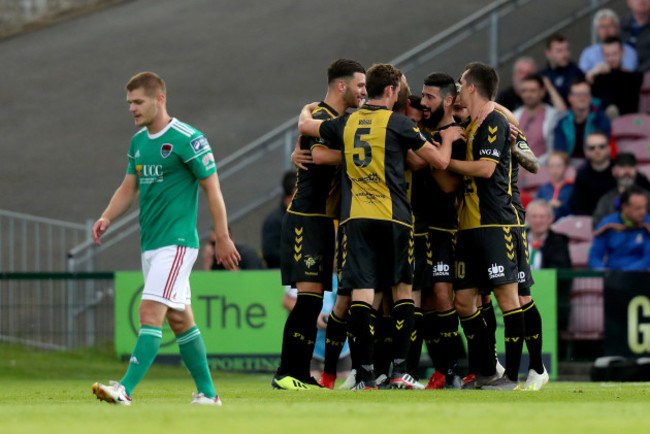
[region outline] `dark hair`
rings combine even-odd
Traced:
[[[524,77],[523,81],[534,81],[538,83],[540,87],[541,88],[545,88],[544,82],[542,77],[541,74],[537,73],[532,73],[534,74],[530,74],[525,77]]]
[[[606,38],[602,41],[602,43],[603,45],[608,44],[613,44],[615,43],[620,45],[621,47],[622,45],[622,41],[620,37],[616,36],[610,36]]]
[[[479,95],[489,100],[494,99],[498,89],[499,77],[495,69],[489,65],[479,62],[473,62],[466,65],[465,70],[466,71],[465,80],[467,84],[473,84],[477,89]]]
[[[589,82],[583,77],[577,77],[571,81],[569,88],[570,91],[574,86],[584,84],[588,85],[591,90],[591,86]]]
[[[421,104],[422,97],[418,95],[409,95],[408,100],[409,98],[409,103],[410,107],[421,111],[423,110],[423,108]]]
[[[391,64],[376,64],[369,68],[366,74],[366,87],[368,99],[374,99],[381,98],[386,87],[391,86],[397,87],[402,76],[402,72]]]
[[[645,190],[640,187],[636,185],[633,185],[624,190],[620,197],[620,204],[623,205],[628,205],[630,200],[631,195],[644,195],[644,197],[647,193],[646,190]]]
[[[142,87],[148,96],[153,97],[160,93],[161,93],[166,95],[166,85],[162,78],[153,72],[140,72],[131,78],[126,85],[126,90],[129,92]]]
[[[457,90],[455,80],[450,75],[443,72],[433,72],[426,77],[424,81],[424,86],[429,86],[436,87],[440,89],[440,93],[443,99],[451,95],[454,101],[457,95]]]
[[[292,170],[288,170],[290,171],[285,172],[283,176],[282,183],[283,192],[285,196],[293,196],[293,191],[296,186],[297,178],[296,171]]]
[[[609,145],[609,135],[603,131],[601,130],[593,130],[586,136],[588,137],[594,135],[599,135],[604,137]],[[583,146],[584,147],[586,147],[587,146],[586,139],[585,140]]]
[[[365,74],[366,71],[360,63],[356,61],[348,59],[338,59],[332,63],[329,67],[327,72],[328,80],[328,84],[332,83],[334,80],[351,77],[356,73],[360,73]]]
[[[633,153],[619,152],[616,156],[613,161],[613,166],[626,167],[636,167],[637,161],[636,157]]]
[[[546,40],[546,48],[549,50],[553,42],[557,42],[562,43],[567,41],[566,37],[558,33],[556,33],[552,35]]]

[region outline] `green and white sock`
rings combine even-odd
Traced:
[[[181,357],[185,365],[194,379],[199,393],[203,393],[207,398],[213,398],[217,396],[212,380],[208,364],[205,345],[198,327],[196,326],[183,333],[176,336],[176,340],[179,346]]]
[[[142,379],[153,362],[159,350],[162,338],[162,328],[149,326],[142,326],[137,339],[135,347],[132,354],[127,372],[120,382],[125,388],[127,395],[131,396],[132,391]]]

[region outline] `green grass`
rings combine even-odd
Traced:
[[[109,352],[86,351],[71,353],[46,353],[0,344],[0,433],[200,433],[281,433],[288,432],[341,434],[346,433],[420,432],[451,433],[546,433],[641,433],[650,431],[650,383],[551,383],[540,392],[432,391],[325,391],[291,392],[270,390],[270,374],[250,374],[214,373],[215,384],[224,404],[221,408],[188,406],[194,386],[186,371],[180,367],[154,366],[134,393],[134,404],[129,407],[114,406],[95,400],[90,388],[93,382],[121,378],[127,364],[115,360]]]

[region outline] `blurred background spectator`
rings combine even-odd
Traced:
[[[611,166],[611,149],[608,141],[608,137],[604,132],[596,131],[591,133],[587,136],[584,148],[584,152],[586,156],[586,160],[578,170],[574,184],[573,192],[569,203],[572,215],[592,215],[600,198],[606,193],[616,186],[616,181],[612,175]]]
[[[280,255],[281,233],[282,220],[290,203],[296,187],[296,174],[295,170],[291,170],[284,173],[282,180],[283,197],[279,207],[267,215],[263,223],[262,232],[262,252],[267,268],[275,269],[280,268]]]
[[[524,105],[513,112],[519,123],[519,128],[524,132],[529,146],[541,163],[545,162],[547,153],[553,150],[554,129],[560,119],[565,115],[566,105],[561,97],[547,78],[537,74],[532,74],[525,77],[520,83],[520,94]],[[543,101],[548,94],[553,105],[548,104]]]
[[[611,122],[604,112],[592,103],[591,87],[587,81],[583,78],[577,78],[570,86],[569,101],[570,107],[565,116],[558,123],[555,129],[554,136],[554,150],[559,150],[564,151],[572,158],[585,158],[584,148],[585,138],[595,131],[599,131],[605,134],[608,142],[611,134]]]
[[[596,227],[604,217],[620,210],[620,202],[622,193],[628,188],[635,185],[641,188],[645,191],[650,204],[650,182],[644,174],[638,172],[636,165],[636,157],[630,153],[619,153],[615,158],[612,165],[612,174],[616,180],[617,186],[603,195],[598,202],[593,214],[593,226]],[[650,209],[646,210],[650,213]]]
[[[554,34],[547,40],[545,54],[547,61],[547,68],[541,71],[540,74],[549,78],[553,85],[566,102],[568,102],[569,88],[572,82],[577,79],[585,77],[581,69],[574,63],[570,59],[571,55],[569,41],[563,36],[559,34]]]
[[[605,39],[602,43],[602,51],[605,62],[598,65],[586,74],[587,79],[592,85],[592,94],[594,98],[599,98],[601,106],[611,119],[630,113],[637,113],[639,106],[639,96],[643,78],[643,73],[623,69],[621,63],[623,55],[623,46],[620,39],[616,35]]]
[[[526,211],[527,233],[528,245],[530,256],[530,265],[532,270],[538,270],[544,268],[572,268],[568,245],[569,241],[565,235],[555,233],[551,228],[554,218],[553,211],[550,204],[545,200],[541,199],[537,199],[529,203]]]
[[[594,15],[593,22],[593,28],[599,42],[587,47],[582,51],[579,62],[580,69],[586,74],[600,64],[606,63],[602,53],[602,42],[609,37],[619,37],[620,28],[618,15],[612,9],[601,9]],[[623,53],[621,62],[623,70],[634,71],[637,69],[638,62],[636,50],[630,44],[623,44]]]
[[[549,182],[540,186],[537,192],[536,198],[546,200],[552,209],[555,220],[570,214],[569,201],[573,192],[573,186],[574,180],[567,175],[569,167],[569,158],[565,151],[554,151],[548,154],[545,165],[550,178]]]
[[[647,214],[648,201],[645,191],[637,186],[632,186],[624,191],[621,196],[621,210],[605,217],[598,226],[595,232],[595,237],[589,255],[589,267],[593,269],[640,270],[650,270],[650,218]]]
[[[255,249],[247,245],[237,243],[232,235],[231,229],[228,228],[230,237],[235,245],[241,257],[237,269],[242,270],[256,270],[264,268],[261,257]],[[221,264],[217,263],[215,256],[216,233],[213,228],[210,229],[208,244],[204,247],[203,254],[203,270],[225,270],[225,267]]]
[[[650,0],[628,0],[627,3],[631,13],[621,20],[621,39],[636,49],[638,57],[638,70],[642,72],[650,71]]]
[[[521,85],[525,77],[526,77],[537,72],[537,68],[534,59],[528,56],[517,58],[513,66],[512,85],[502,90],[497,96],[496,101],[513,112],[524,104],[521,97]]]

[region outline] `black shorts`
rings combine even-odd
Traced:
[[[415,263],[413,285],[413,291],[426,290],[431,288],[433,284],[432,277],[433,262],[432,257],[432,247],[428,233],[414,235],[415,249]]]
[[[392,287],[400,283],[412,284],[414,269],[414,237],[412,227],[390,221],[367,219],[352,219],[341,225],[339,229],[342,233],[340,248],[341,252],[341,288],[364,289],[371,288],[375,290]]]
[[[313,282],[322,283],[324,290],[331,291],[335,242],[334,229],[334,223],[331,218],[321,217],[303,216],[287,212],[283,218],[281,238],[281,266],[282,284],[295,286],[297,282]]]
[[[518,269],[520,236],[519,227],[502,226],[504,227],[487,227],[458,231],[456,248],[454,288],[459,290],[472,288],[491,289],[498,286],[519,281]]]
[[[453,274],[455,242],[455,231],[451,231],[429,228],[429,237],[431,244],[433,265],[432,268],[432,280],[433,284],[441,282],[448,283],[453,283]]]
[[[523,296],[530,296],[530,288],[535,284],[531,273],[529,252],[526,232],[524,227],[517,227],[517,232],[516,234],[518,242],[518,272],[519,294]]]

